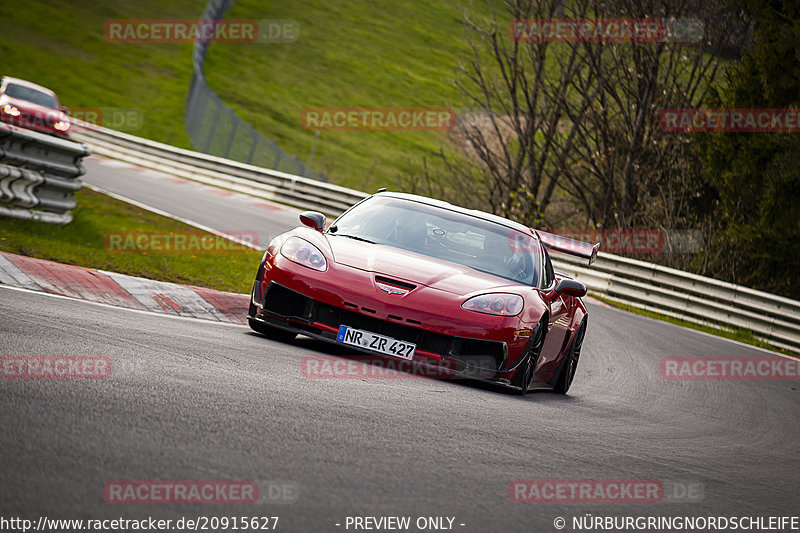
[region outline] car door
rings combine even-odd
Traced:
[[[535,386],[544,386],[551,378],[561,360],[559,356],[566,338],[569,324],[569,307],[563,296],[551,296],[557,282],[553,267],[547,250],[542,246],[542,276],[541,287],[545,302],[549,309],[548,328],[543,348],[537,360]]]

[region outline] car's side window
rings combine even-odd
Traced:
[[[549,288],[553,284],[555,279],[554,270],[548,253],[546,249],[542,247],[543,252],[544,264],[544,273],[542,277],[542,288]]]

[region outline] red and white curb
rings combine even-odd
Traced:
[[[68,265],[6,253],[0,251],[0,284],[59,295],[114,306],[187,317],[240,324],[245,324],[249,301],[248,295],[231,293],[152,280],[87,268]]]

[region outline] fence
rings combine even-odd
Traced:
[[[193,75],[186,103],[186,129],[194,148],[205,153],[279,171],[323,181],[327,181],[322,174],[313,170],[301,162],[299,158],[289,154],[280,148],[274,140],[268,139],[260,134],[250,125],[237,116],[208,85],[204,76],[204,64],[210,40],[197,39],[194,44],[192,57],[193,67]],[[201,17],[202,20],[221,20],[234,0],[209,0]]]

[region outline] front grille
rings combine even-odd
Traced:
[[[376,333],[396,339],[415,343],[419,349],[440,354],[448,354],[451,348],[453,337],[430,332],[358,313],[319,302],[315,302],[314,320],[336,328],[343,325]]]
[[[46,118],[36,115],[31,114],[26,112],[22,112],[18,118],[22,120],[27,122],[44,126],[51,126],[57,122],[57,120]]]

